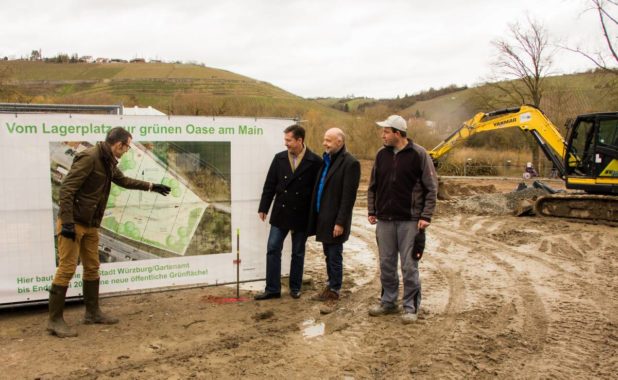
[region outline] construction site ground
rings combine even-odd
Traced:
[[[509,210],[509,197],[519,181],[515,179],[446,179],[452,198],[438,203],[438,211],[428,231],[427,249],[420,265],[423,299],[418,322],[403,326],[398,315],[371,318],[366,311],[378,302],[380,287],[374,227],[367,222],[365,204],[367,179],[365,175],[355,210],[352,235],[344,250],[344,286],[340,302],[332,309],[308,298],[320,289],[326,277],[321,247],[310,238],[306,260],[306,276],[311,279],[300,299],[292,299],[285,288],[281,299],[220,304],[217,297],[235,297],[235,287],[210,287],[106,298],[102,300],[103,309],[122,320],[118,325],[82,325],[83,305],[70,304],[65,312],[66,321],[77,328],[78,338],[59,339],[45,333],[46,306],[0,311],[0,378],[63,379],[309,378],[322,379],[475,378],[615,378],[618,368],[618,228],[539,217],[514,217]],[[243,290],[240,295],[251,299],[253,291]]]

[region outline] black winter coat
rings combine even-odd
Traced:
[[[267,214],[274,197],[274,202],[270,219],[270,224],[282,229],[297,231],[306,231],[312,192],[318,171],[322,163],[322,159],[307,148],[302,160],[296,170],[292,172],[287,150],[276,154],[269,169],[264,185],[258,211]]]
[[[346,151],[344,146],[337,155],[326,176],[320,204],[320,213],[316,209],[316,202],[317,192],[323,167],[318,172],[311,203],[311,210],[309,224],[309,236],[316,235],[316,240],[325,243],[343,243],[348,240],[351,228],[352,214],[360,179],[360,164],[353,156]],[[344,227],[343,234],[336,238],[333,237],[333,229],[336,224]]]

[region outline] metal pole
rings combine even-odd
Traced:
[[[236,240],[237,246],[237,253],[236,262],[237,268],[236,272],[237,282],[237,299],[240,299],[239,288],[240,281],[239,280],[239,269],[240,265],[239,248],[239,228],[237,228],[237,242]]]

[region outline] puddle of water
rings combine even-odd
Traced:
[[[303,337],[307,339],[314,338],[319,336],[323,336],[325,332],[325,324],[322,322],[316,323],[315,319],[309,319],[302,322],[301,329],[303,333]]]

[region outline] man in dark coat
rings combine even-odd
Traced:
[[[310,228],[309,226],[310,235],[316,235],[316,240],[322,242],[326,263],[328,279],[328,284],[321,293],[311,298],[319,301],[338,300],[343,278],[343,243],[348,240],[350,233],[353,208],[355,201],[360,178],[360,163],[345,149],[345,136],[342,130],[338,128],[332,128],[325,132],[323,144],[325,151],[323,155],[323,163],[318,176],[313,193],[311,205]]]
[[[170,187],[125,177],[117,167],[119,158],[130,149],[132,138],[131,134],[123,128],[117,127],[109,131],[104,142],[100,142],[75,156],[73,163],[60,188],[59,197],[59,214],[56,227],[58,238],[58,255],[59,261],[50,291],[49,302],[49,317],[47,331],[60,337],[77,337],[77,332],[68,326],[63,318],[66,293],[80,258],[83,268],[83,294],[86,311],[84,320],[86,324],[98,323],[105,324],[114,324],[119,320],[102,313],[99,304],[99,237],[98,230],[106,208],[112,183],[125,188],[156,192],[165,196],[171,191]]]
[[[307,238],[307,226],[312,190],[319,169],[322,163],[321,158],[308,149],[304,143],[305,139],[305,129],[298,125],[294,125],[284,129],[284,139],[287,150],[276,154],[269,169],[264,185],[258,212],[259,218],[264,221],[272,202],[273,204],[270,220],[271,226],[267,246],[266,290],[256,295],[255,300],[262,300],[280,297],[281,258],[283,244],[287,234],[291,231],[292,241],[292,250],[289,283],[290,295],[295,299],[300,298],[304,263],[305,245]]]

